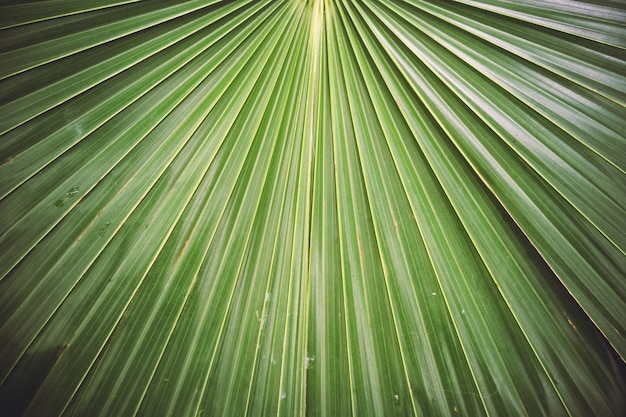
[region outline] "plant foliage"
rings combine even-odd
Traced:
[[[1,2],[0,9],[0,415],[223,416],[263,415],[384,416],[622,416],[626,414],[626,60],[626,6],[620,1],[501,0],[419,1],[365,0],[215,1],[42,0]]]

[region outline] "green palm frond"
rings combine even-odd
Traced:
[[[0,415],[40,416],[400,415],[433,416],[623,416],[626,408],[626,6],[620,1],[297,1],[183,1],[3,1],[0,6]]]

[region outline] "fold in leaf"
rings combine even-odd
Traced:
[[[527,1],[207,1],[64,1],[5,2],[0,5],[0,342],[0,415],[288,415],[447,415],[620,416],[626,414],[626,203],[626,37],[624,5],[593,2]]]

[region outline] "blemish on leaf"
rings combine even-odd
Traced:
[[[99,236],[102,237],[103,237],[107,229],[110,225],[110,222],[106,222],[103,227],[101,227],[98,231]]]
[[[0,163],[0,166],[3,166],[11,163],[12,161],[13,163],[14,157],[7,157],[2,163],[1,165]]]
[[[65,350],[69,347],[69,343],[65,343],[59,350],[57,354],[57,358],[61,356]]]
[[[77,195],[79,191],[79,187],[72,187],[66,194],[66,196],[69,198],[71,198]]]
[[[305,359],[305,369],[309,369],[312,368],[315,360],[315,356],[308,357],[308,355]]]

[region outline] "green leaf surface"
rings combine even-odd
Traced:
[[[626,412],[626,53],[626,6],[616,1],[303,1],[72,1],[0,1],[0,416],[396,415],[401,416],[623,416]]]

